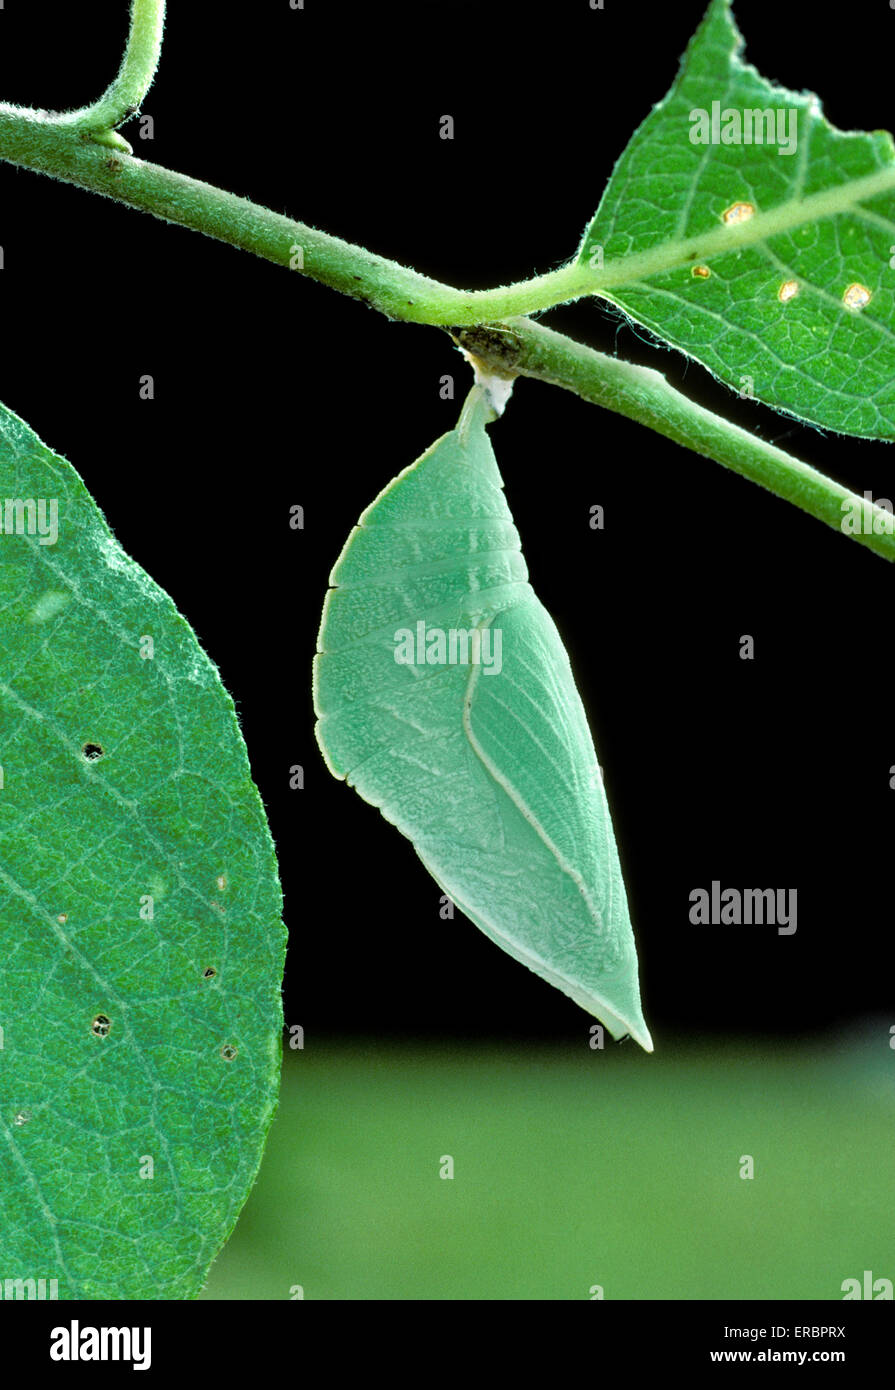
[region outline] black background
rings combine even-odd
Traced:
[[[504,955],[463,918],[440,920],[439,895],[408,842],[325,769],[314,740],[309,670],[329,571],[356,517],[389,479],[455,423],[471,374],[444,332],[395,322],[283,269],[55,181],[0,165],[1,398],[79,470],[123,545],[178,603],[233,694],[280,856],[291,937],[285,1018],[317,1033],[578,1039],[591,1022],[576,1006]],[[892,1007],[892,620],[893,571],[886,562],[720,467],[553,387],[523,380],[492,436],[534,585],[566,639],[605,773],[638,941],[645,1014],[655,1036],[822,1033]],[[571,257],[626,139],[668,87],[705,5],[554,0],[550,5],[345,3],[174,4],[159,76],[143,108],[156,123],[151,144],[127,128],[138,155],[230,189],[462,288],[485,288],[547,271]],[[826,26],[812,0],[738,3],[749,58],[771,79],[820,93],[830,118],[844,129],[890,127],[894,15],[885,0],[860,0]],[[61,110],[95,99],[116,70],[126,30],[125,0],[89,5],[8,0],[0,14],[0,97]],[[545,322],[597,347],[661,369],[688,394],[862,491],[895,498],[895,451],[807,429],[735,395],[605,307],[587,300],[546,314]],[[689,891],[716,878],[725,886],[798,888],[799,931],[689,925]],[[290,505],[305,506],[305,531],[289,529]],[[756,660],[739,660],[739,638],[754,636]],[[154,375],[155,400],[139,400],[139,378]],[[589,529],[590,506],[605,507],[605,531]],[[289,790],[289,768],[304,765],[305,790]],[[455,377],[456,400],[439,399],[443,374]],[[455,140],[439,139],[441,115],[454,116]]]

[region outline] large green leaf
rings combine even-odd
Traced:
[[[453,901],[495,942],[604,1022],[615,1038],[628,1033],[653,1050],[640,1007],[636,954],[614,835],[591,736],[562,641],[550,616],[532,590],[485,426],[490,411],[483,391],[475,387],[457,427],[391,483],[362,515],[331,575],[315,660],[315,701],[318,739],[329,766],[412,840],[423,862]]]
[[[0,1185],[0,1278],[57,1280],[59,1298],[185,1298],[199,1293],[210,1262],[231,1230],[257,1170],[278,1091],[284,934],[273,847],[228,694],[174,604],[120,548],[72,467],[45,447],[22,421],[0,406],[0,944],[0,1126],[4,1155]]]
[[[667,341],[706,365],[721,380],[801,419],[848,434],[895,439],[895,148],[888,132],[844,133],[829,125],[815,96],[776,87],[740,58],[742,43],[726,0],[713,0],[668,95],[643,122],[618,162],[579,252],[579,261],[594,269],[596,290]],[[752,112],[774,112],[774,124],[748,116]],[[694,143],[690,136],[705,136],[710,143]]]

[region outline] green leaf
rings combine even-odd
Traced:
[[[629,1033],[649,1051],[653,1047],[641,1013],[635,948],[616,845],[592,740],[561,637],[531,587],[485,426],[489,411],[483,391],[474,387],[457,427],[396,478],[362,515],[333,570],[320,630],[314,676],[317,735],[328,766],[412,840],[421,859],[446,894],[497,944],[600,1019],[615,1038]]]
[[[674,86],[638,129],[617,165],[579,251],[579,263],[594,269],[594,290],[669,343],[701,362],[725,383],[801,420],[848,434],[879,439],[895,439],[895,146],[888,132],[844,133],[829,125],[814,94],[790,92],[766,80],[740,57],[742,42],[726,0],[713,1],[686,54]],[[751,112],[773,112],[773,124],[748,117]]]
[[[277,1098],[282,1028],[280,989],[285,944],[274,852],[229,695],[171,600],[123,553],[76,473],[12,413],[0,406],[0,957],[0,1127],[4,1155],[0,1185],[0,1278],[58,1280],[58,1298],[187,1298],[196,1296],[254,1181]]]

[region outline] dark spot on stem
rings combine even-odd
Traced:
[[[452,332],[453,339],[465,352],[481,360],[491,374],[510,377],[519,374],[515,369],[521,355],[521,342],[511,330],[483,325],[479,325],[469,328],[458,328]]]

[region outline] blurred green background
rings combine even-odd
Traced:
[[[458,1046],[308,1038],[304,1051],[285,1052],[282,1100],[256,1187],[202,1297],[214,1299],[288,1299],[299,1284],[306,1299],[397,1300],[588,1299],[598,1283],[607,1299],[842,1299],[841,1282],[870,1268],[876,1277],[895,1277],[895,1084],[895,1061],[886,1021],[879,1019],[846,1037],[817,1037],[802,1042],[658,1040],[656,1054],[648,1057],[632,1043],[572,1051],[544,1045]],[[754,1179],[740,1178],[742,1155],[754,1157]],[[454,1158],[454,1179],[438,1176],[444,1155]]]

